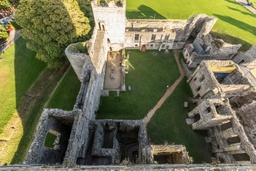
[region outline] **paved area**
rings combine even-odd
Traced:
[[[254,7],[247,5],[247,1],[245,0],[235,0],[242,5],[250,11],[255,14],[256,14],[256,9]]]
[[[122,57],[120,53],[118,52],[112,52],[112,53],[108,55],[107,64],[106,72],[105,74],[104,89],[107,90],[120,90],[121,86],[121,76],[122,72],[121,69],[122,69],[120,64],[122,60]]]
[[[179,55],[180,51],[175,50],[173,51],[175,58],[176,62],[178,66],[180,74],[180,76],[171,87],[168,88],[166,92],[163,96],[158,102],[152,110],[150,110],[148,114],[144,117],[143,122],[144,120],[145,124],[147,124],[155,113],[161,106],[165,101],[173,92],[178,85],[184,77],[185,75],[185,73],[179,61]]]

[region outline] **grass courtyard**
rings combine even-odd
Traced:
[[[183,105],[184,101],[188,101],[188,97],[193,97],[189,86],[186,81],[187,80],[186,76],[180,83],[174,91],[164,103],[156,112],[154,116],[151,119],[147,126],[147,131],[151,141],[154,144],[166,144],[164,143],[173,144],[180,144],[185,145],[190,157],[194,157],[193,158],[194,163],[199,163],[210,162],[210,158],[207,147],[204,137],[207,134],[203,131],[192,131],[191,126],[186,124],[185,120],[187,117],[187,113],[193,109],[196,105],[189,102],[189,108],[184,108]]]
[[[159,19],[169,18],[174,19],[188,19],[192,15],[196,15],[202,13],[218,18],[218,20],[214,27],[212,31],[213,35],[224,39],[224,40],[229,42],[240,43],[244,46],[242,50],[248,49],[252,44],[256,44],[256,26],[252,23],[256,23],[256,15],[247,10],[246,8],[239,4],[234,0],[217,0],[213,1],[209,0],[189,0],[191,1],[183,0],[166,0],[156,1],[134,0],[127,0],[127,10],[126,12],[127,18],[150,18],[150,16]]]
[[[166,91],[168,85],[172,85],[179,76],[178,68],[172,50],[167,55],[164,51],[158,52],[157,56],[152,55],[152,51],[126,51],[130,53],[128,74],[126,76],[126,87],[131,85],[131,89],[120,93],[120,97],[116,97],[116,92],[110,92],[110,97],[101,97],[100,107],[97,113],[97,119],[142,119],[157,103]],[[186,82],[186,78],[181,82],[173,93],[164,103],[161,108],[157,110],[155,114],[151,119],[147,126],[147,129],[150,140],[153,144],[181,144],[186,145],[189,154],[193,159],[195,163],[209,162],[209,156],[204,137],[204,132],[196,132],[192,130],[190,126],[185,123],[185,120],[189,111],[193,109],[194,105],[191,103],[189,108],[184,108],[183,105],[184,101],[188,101],[188,97],[192,97],[189,86]]]
[[[109,97],[101,97],[101,101],[100,106],[97,113],[97,119],[142,119],[154,106],[163,95],[165,93],[167,85],[172,85],[179,76],[178,69],[172,51],[166,55],[164,51],[158,52],[157,57],[152,54],[153,51],[147,51],[143,52],[139,51],[125,51],[130,54],[129,63],[129,73],[125,77],[125,81],[126,86],[131,86],[131,91],[127,90],[126,92],[120,92],[120,97],[116,97],[116,92],[111,92]]]

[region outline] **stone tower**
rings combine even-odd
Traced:
[[[126,7],[126,1],[124,0],[115,1],[117,0],[111,0],[108,4],[107,2],[109,1],[101,1],[94,0],[91,4],[94,16],[95,25],[98,30],[100,30],[105,31],[108,44],[110,52],[112,50],[117,51],[124,48],[125,35],[126,15],[125,17]]]

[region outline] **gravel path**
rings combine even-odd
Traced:
[[[143,118],[143,122],[144,120],[145,124],[147,124],[155,113],[157,109],[159,109],[161,106],[169,96],[170,96],[177,86],[181,81],[184,78],[185,74],[185,73],[181,65],[180,64],[179,59],[179,55],[180,51],[175,50],[173,51],[175,58],[176,62],[177,62],[180,74],[180,76],[171,87],[168,88],[166,92],[163,96],[158,102],[153,109],[149,111],[149,113]]]

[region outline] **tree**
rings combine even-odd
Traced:
[[[8,38],[8,34],[6,28],[2,25],[0,23],[0,41],[6,40]]]
[[[49,68],[57,68],[61,66],[65,58],[64,49],[71,43],[79,41],[84,41],[87,35],[90,30],[89,20],[80,9],[77,1],[71,0],[21,0],[15,14],[15,18],[17,23],[22,27],[21,34],[25,39],[29,40],[27,47],[32,50],[37,52],[36,57],[41,60],[46,62]]]
[[[13,5],[18,5],[19,4],[19,0],[9,0],[9,2]]]
[[[0,3],[0,9],[9,10],[11,10],[11,8],[10,4],[8,0],[1,0]]]

